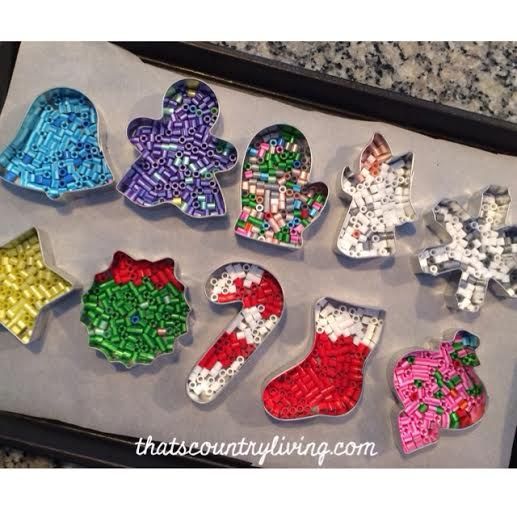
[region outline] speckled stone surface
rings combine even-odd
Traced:
[[[517,123],[517,42],[214,42],[238,50],[316,71],[451,106]]]
[[[220,45],[316,71],[432,101],[495,117],[517,123],[517,42],[390,42],[214,42]],[[53,468],[73,465],[65,464],[46,458],[7,448],[0,447],[0,468],[47,467]]]

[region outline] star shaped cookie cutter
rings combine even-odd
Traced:
[[[40,231],[33,227],[0,246],[0,325],[5,328],[23,344],[28,344],[41,336],[44,326],[44,318],[47,314],[47,309],[80,287],[69,275],[59,270],[52,264],[41,237]]]

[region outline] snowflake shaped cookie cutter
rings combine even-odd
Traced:
[[[417,274],[428,274],[433,276],[461,272],[457,289],[452,288],[446,295],[447,305],[453,309],[475,312],[479,311],[484,302],[489,283],[494,294],[503,297],[517,298],[517,263],[515,255],[517,251],[517,225],[506,225],[511,199],[508,188],[496,185],[491,185],[472,199],[481,199],[477,216],[473,217],[457,201],[446,199],[440,201],[426,217],[428,226],[442,241],[441,245],[423,249],[414,258],[414,266]]]
[[[233,145],[212,135],[211,131],[219,119],[219,106],[216,95],[206,83],[192,78],[175,82],[166,92],[163,101],[163,114],[161,119],[136,118],[130,123],[127,130],[128,138],[138,151],[139,156],[117,185],[117,190],[132,202],[141,207],[152,207],[165,203],[172,204],[185,214],[194,218],[226,216],[226,206],[220,185],[215,174],[231,170],[237,162],[237,150]]]
[[[385,138],[379,133],[375,133],[372,139],[362,152],[359,159],[359,172],[355,173],[347,166],[339,176],[338,191],[342,192],[342,197],[350,203],[337,237],[336,252],[352,258],[388,257],[395,254],[395,227],[415,221],[416,213],[411,203],[411,186],[413,175],[414,154],[410,152],[394,157]]]

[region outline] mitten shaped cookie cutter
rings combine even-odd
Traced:
[[[301,361],[275,375],[266,382],[262,395],[265,411],[273,418],[279,420],[300,420],[322,416],[327,417],[336,417],[348,414],[357,407],[363,391],[364,373],[367,361],[373,350],[380,340],[384,323],[384,311],[357,306],[331,298],[321,298],[316,302],[314,316],[315,333],[311,350]]]
[[[359,161],[359,172],[355,173],[347,166],[340,175],[338,189],[350,204],[337,238],[336,252],[352,258],[388,257],[395,254],[395,227],[414,221],[417,216],[410,200],[414,157],[412,151],[399,156],[393,156],[389,145],[380,133],[375,133],[372,139],[362,152]]]
[[[186,300],[185,286],[177,279],[174,261],[168,257],[154,262],[147,260],[135,260],[123,252],[117,250],[108,269],[95,275],[94,283],[83,297],[83,307],[81,318],[88,331],[89,345],[103,354],[108,361],[122,364],[128,368],[138,365],[150,364],[156,357],[174,352],[176,340],[188,332],[188,317],[190,308]]]
[[[103,154],[99,129],[99,116],[93,104],[83,93],[71,88],[61,87],[46,91],[37,97],[30,107],[15,138],[0,155],[0,178],[4,181],[27,189],[44,192],[49,199],[56,200],[62,198],[66,200],[71,194],[78,194],[109,186],[114,182],[113,177]]]
[[[475,351],[479,345],[479,337],[464,330],[445,333],[437,349],[418,348],[404,354],[395,364],[392,375],[393,389],[396,396],[403,408],[396,418],[402,452],[408,454],[437,443],[441,429],[448,430],[462,430],[477,424],[485,414],[488,400],[485,388],[473,369],[480,364]]]
[[[491,185],[473,198],[474,202],[480,199],[478,217],[471,216],[457,201],[446,199],[440,201],[426,217],[428,226],[440,239],[443,245],[422,249],[413,259],[413,265],[417,274],[429,274],[433,276],[461,272],[457,289],[451,288],[446,293],[446,304],[452,309],[478,312],[483,304],[490,281],[495,294],[512,298],[517,298],[517,263],[515,258],[517,251],[517,225],[505,226],[511,201],[508,189],[501,186]]]
[[[220,267],[212,274],[205,287],[205,292],[210,301],[220,304],[242,302],[242,307],[240,311],[203,355],[191,371],[186,382],[187,395],[195,402],[201,404],[212,402],[237,375],[242,367],[263,343],[280,321],[284,308],[284,295],[278,280],[267,270],[255,264],[244,262],[234,262]]]
[[[275,124],[260,131],[252,140],[248,146],[242,169],[241,194],[241,213],[235,225],[235,233],[239,236],[291,249],[298,249],[303,246],[303,230],[314,222],[324,210],[328,197],[328,188],[323,182],[309,183],[312,164],[311,152],[307,139],[297,128],[286,124]]]
[[[224,197],[216,175],[233,168],[237,161],[237,151],[233,145],[212,135],[211,131],[219,118],[219,106],[215,93],[206,83],[194,79],[185,79],[174,83],[166,92],[163,102],[163,117],[158,120],[138,117],[128,125],[127,136],[140,155],[117,185],[118,191],[131,201],[141,207],[152,207],[169,202],[189,217],[198,218],[223,216],[227,213]]]
[[[45,325],[46,309],[56,304],[80,286],[68,275],[59,270],[52,264],[51,255],[39,229],[31,228],[0,246],[0,325],[4,327],[23,344],[28,344],[41,336]]]

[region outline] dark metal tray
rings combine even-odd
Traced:
[[[116,44],[136,54],[148,63],[214,80],[240,88],[257,92],[299,105],[309,106],[327,112],[349,117],[390,123],[437,138],[449,140],[490,151],[517,156],[517,125],[450,107],[443,106],[411,97],[301,69],[205,43],[117,42]],[[0,411],[0,443],[87,466],[122,467],[241,467],[252,466],[248,462],[220,456],[136,456],[135,451],[135,438],[113,435],[41,418]],[[15,64],[19,43],[0,43],[0,111],[3,106]],[[517,467],[517,440],[515,440],[509,467]]]

